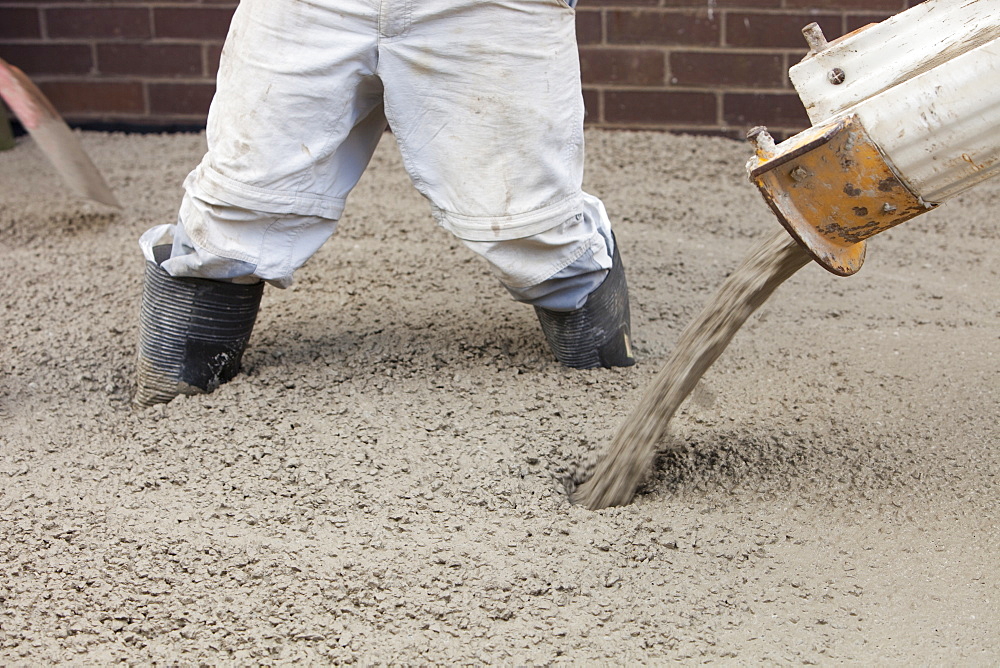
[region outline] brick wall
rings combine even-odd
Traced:
[[[70,123],[89,125],[99,124],[158,127],[202,125],[214,90],[214,78],[222,45],[236,1],[195,0],[94,2],[87,0],[0,0],[0,57],[21,68],[34,80]]]
[[[787,70],[807,52],[800,28],[816,20],[830,40],[870,22],[880,21],[914,4],[915,0],[580,0],[577,21],[588,121],[593,126],[617,128],[647,128],[741,136],[749,126],[764,123],[778,135],[791,134],[809,125],[804,111],[787,78]],[[214,76],[229,20],[237,3],[231,0],[166,0],[102,2],[98,0],[0,0],[0,56],[28,72],[72,124],[88,126],[170,127],[202,125],[214,88]]]

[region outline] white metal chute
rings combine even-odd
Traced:
[[[789,69],[789,77],[806,110],[812,124],[818,124],[865,100],[995,39],[1000,38],[1000,0],[927,0],[878,24],[872,24],[829,43],[819,50],[812,50],[808,56]],[[840,70],[839,83],[832,82],[831,73]]]
[[[1000,38],[966,53],[897,86],[857,106],[856,112],[869,134],[889,160],[903,180],[918,196],[929,202],[941,202],[987,179],[1000,173]]]
[[[841,276],[855,273],[863,263],[865,239],[912,218],[1000,172],[1000,0],[928,0],[902,13],[828,43],[816,23],[803,29],[810,51],[804,60],[790,69],[790,76],[814,127],[777,145],[769,144],[761,127],[752,131],[757,150],[747,167],[749,175],[784,226],[827,269]]]

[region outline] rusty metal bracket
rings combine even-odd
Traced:
[[[749,177],[788,232],[803,245],[817,262],[836,275],[847,276],[856,273],[864,263],[866,239],[923,213],[937,205],[925,202],[900,180],[883,154],[869,136],[857,116],[851,114],[805,131],[775,146],[764,128],[755,128],[748,136],[757,146],[756,156],[748,164]]]

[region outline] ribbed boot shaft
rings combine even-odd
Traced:
[[[173,278],[154,262],[147,262],[140,320],[137,391],[134,401],[137,405],[144,406],[165,402],[182,393],[209,392],[233,378],[239,370],[241,359],[252,332],[263,292],[263,282],[247,285],[193,278]]]

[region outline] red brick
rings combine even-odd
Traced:
[[[782,0],[715,0],[713,4],[716,9],[729,8],[733,7],[746,9],[747,8],[778,8],[782,6]],[[699,2],[696,0],[663,0],[663,6],[671,8],[687,8],[704,10],[708,3],[704,0]]]
[[[678,124],[712,126],[717,125],[717,108],[716,95],[709,93],[657,91],[604,91],[604,114],[606,122],[618,124],[657,125],[674,125]]]
[[[159,38],[208,39],[221,41],[225,39],[234,9],[227,7],[216,7],[185,8],[169,7],[156,7],[153,11],[155,36]]]
[[[649,10],[615,10],[606,13],[608,43],[620,44],[693,45],[720,45],[720,26],[718,13],[669,11]]]
[[[602,13],[599,11],[581,11],[576,12],[576,36],[579,44],[600,44],[603,40],[603,24]]]
[[[662,85],[665,81],[665,65],[663,52],[647,49],[598,48],[581,48],[580,53],[582,78],[585,83],[596,84],[612,84],[641,86],[646,85]]]
[[[205,75],[214,79],[218,72],[222,49],[222,44],[215,43],[205,44]]]
[[[781,87],[787,77],[782,55],[746,54],[718,51],[716,52],[673,52],[670,56],[671,83],[683,85],[736,86],[745,87]]]
[[[54,8],[44,10],[48,36],[54,38],[147,38],[151,35],[149,10],[145,8],[106,7],[101,9],[81,8]]]
[[[150,113],[156,115],[174,115],[183,116],[206,117],[215,91],[215,83],[155,83],[148,86],[150,106]]]
[[[17,66],[29,75],[87,75],[93,70],[92,48],[87,45],[63,44],[31,44],[9,43],[0,46],[0,57]]]
[[[866,10],[870,11],[885,10],[894,13],[905,9],[905,0],[786,0],[785,8],[794,9],[823,10],[837,11],[842,10]]]
[[[814,22],[819,23],[827,38],[831,40],[843,34],[843,21],[841,15],[814,13],[788,14],[744,13],[727,13],[726,22],[726,45],[740,47],[803,48],[806,44],[801,28]]]
[[[116,113],[137,114],[145,112],[145,107],[142,84],[138,82],[114,82],[68,80],[39,83],[39,86],[57,109],[64,114],[95,113]]]
[[[0,39],[26,39],[37,38],[41,36],[38,10],[33,8],[22,8],[0,7]]]
[[[656,7],[660,4],[659,0],[604,0],[600,2],[583,0],[587,5],[582,4],[578,6],[611,7],[635,7],[639,6],[650,7]]]
[[[585,122],[593,124],[601,122],[600,103],[600,92],[595,90],[584,89],[583,94],[585,109]]]
[[[97,48],[98,69],[101,74],[135,75],[140,76],[199,76],[203,75],[202,51],[201,46],[196,44],[168,44],[142,43],[140,44],[99,44]]]
[[[793,93],[725,93],[723,100],[723,116],[725,123],[749,128],[758,125],[770,125],[803,129],[811,125],[799,97]]]

